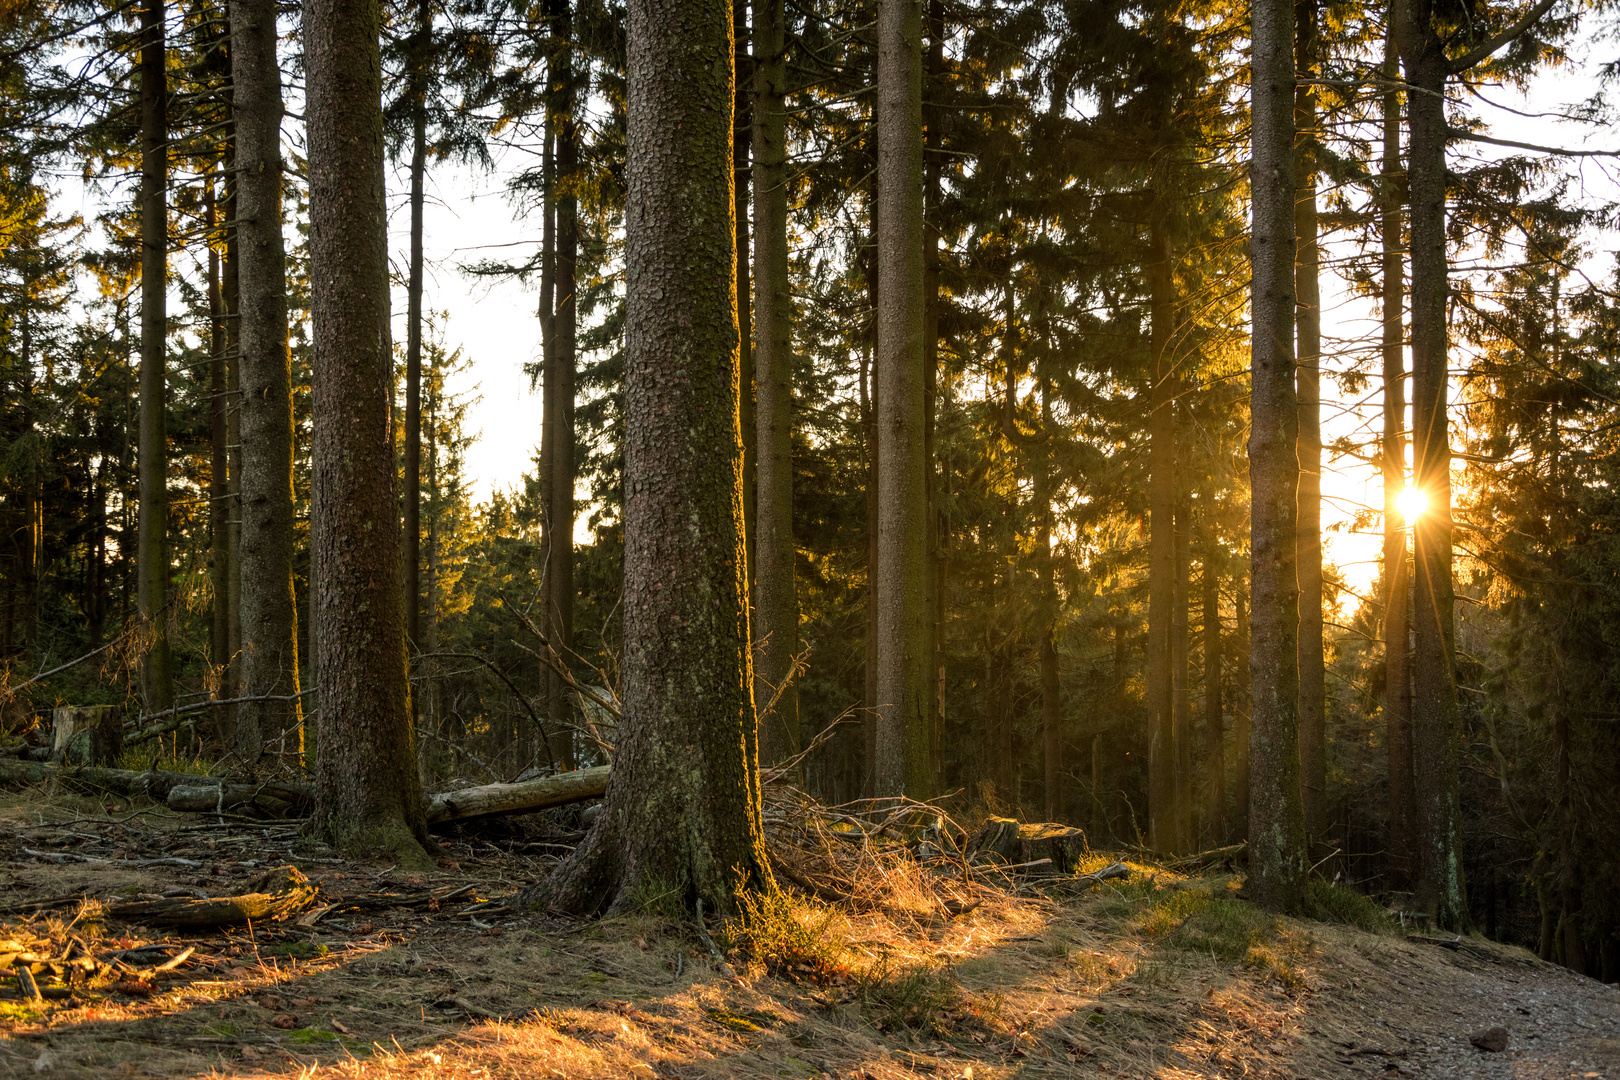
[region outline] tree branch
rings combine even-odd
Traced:
[[[1508,28],[1448,64],[1449,73],[1453,75],[1461,74],[1487,59],[1496,52],[1516,40],[1553,7],[1557,0],[1541,0],[1533,8]]]

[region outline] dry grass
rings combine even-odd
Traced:
[[[67,1001],[0,1002],[0,1075],[26,1075],[44,1055],[53,1077],[515,1078],[815,1078],[1153,1076],[1351,1076],[1340,1055],[1359,1035],[1330,992],[1350,978],[1373,985],[1392,960],[1435,962],[1434,950],[1343,926],[1275,919],[1234,898],[1232,877],[1189,878],[1140,864],[1132,878],[1071,897],[1060,880],[1013,877],[968,863],[954,822],[930,822],[914,808],[772,806],[772,846],[818,889],[848,894],[833,904],[796,890],[750,900],[740,918],[714,929],[731,975],[714,959],[689,922],[645,916],[589,924],[492,918],[445,909],[344,911],[341,899],[402,882],[396,876],[339,860],[296,836],[245,829],[204,829],[159,812],[114,824],[101,801],[37,797],[0,805],[7,900],[87,890],[97,895],[202,883],[219,892],[250,871],[254,853],[302,865],[338,909],[310,929],[284,924],[185,939],[198,951],[178,972],[138,979],[144,989],[103,984]],[[500,846],[472,837],[450,847],[457,865],[411,886],[447,892],[472,882],[481,896],[497,896],[542,873],[553,854],[522,835]],[[162,936],[105,921],[94,903],[4,920],[0,934],[60,951],[76,935],[93,952],[148,943]],[[23,854],[22,847],[103,855],[188,851],[201,868],[53,863]],[[906,848],[931,843],[932,860],[920,864]],[[1099,852],[1082,872],[1111,860]]]

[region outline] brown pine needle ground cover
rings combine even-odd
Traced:
[[[341,860],[302,837],[300,826],[179,817],[155,808],[31,790],[0,805],[0,968],[31,967],[43,1000],[20,1000],[17,979],[0,978],[0,1075],[63,1077],[513,1078],[1022,1077],[1620,1077],[1620,993],[1537,961],[1524,951],[1467,938],[1455,950],[1405,938],[1365,901],[1323,888],[1317,900],[1340,921],[1273,919],[1234,897],[1238,879],[1224,873],[1190,877],[1133,862],[1131,878],[1082,890],[1069,878],[966,867],[953,824],[914,808],[819,808],[786,794],[772,796],[769,829],[777,857],[804,881],[778,899],[758,898],[743,922],[708,926],[713,952],[687,916],[580,923],[504,914],[498,900],[546,871],[578,830],[469,832],[446,842],[441,874],[409,876]],[[284,921],[200,933],[144,928],[107,917],[109,903],[164,894],[231,896],[265,868],[297,865],[320,891],[311,905]],[[1509,1049],[1492,1054],[1469,1045],[1470,1033],[1499,1023],[1510,1031]],[[905,844],[934,858],[926,868],[905,853]],[[1113,861],[1100,852],[1079,868],[1082,873]]]

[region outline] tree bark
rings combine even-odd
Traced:
[[[731,5],[725,0],[632,0],[628,9],[627,165],[623,719],[603,810],[574,854],[521,900],[527,905],[580,912],[621,911],[640,906],[686,907],[700,901],[728,913],[742,889],[775,889],[763,845],[744,556],[739,338],[736,308],[732,142],[733,64],[733,25]]]
[[[789,679],[799,643],[798,606],[794,576],[792,437],[792,353],[786,182],[786,26],[783,0],[754,0],[755,92],[753,107],[753,153],[755,325],[756,460],[753,562],[756,662],[754,698],[758,712],[761,763],[771,765],[797,753],[801,744],[796,688],[782,685]]]
[[[414,750],[407,666],[396,471],[390,429],[391,380],[379,40],[380,16],[377,0],[308,0],[303,9],[307,84],[314,351],[313,554],[316,687],[319,692],[316,829],[341,849],[425,865],[426,824]]]
[[[1250,660],[1253,706],[1250,762],[1250,894],[1273,911],[1298,909],[1305,881],[1304,827],[1300,785],[1297,640],[1299,599],[1296,563],[1296,515],[1299,475],[1293,350],[1295,242],[1293,0],[1256,0],[1252,14],[1252,328],[1250,469],[1251,473],[1252,654]]]
[[[1319,280],[1320,260],[1316,180],[1318,145],[1316,87],[1303,80],[1295,87],[1294,104],[1296,129],[1295,264],[1297,349],[1295,387],[1298,422],[1297,453],[1299,472],[1298,509],[1296,533],[1299,612],[1298,647],[1301,783],[1305,826],[1308,838],[1320,841],[1327,827],[1326,776],[1326,723],[1321,516],[1321,472],[1322,442],[1320,412],[1321,306]],[[1321,65],[1317,0],[1295,0],[1297,61],[1301,79],[1316,79]]]
[[[1380,200],[1380,225],[1382,237],[1382,321],[1384,542],[1383,553],[1385,682],[1384,705],[1386,748],[1388,761],[1389,879],[1391,887],[1404,890],[1411,882],[1414,813],[1409,625],[1408,523],[1403,521],[1398,499],[1405,487],[1406,467],[1405,426],[1406,420],[1402,193],[1401,184],[1399,91],[1391,90],[1383,95],[1383,155]],[[1393,28],[1387,40],[1384,73],[1391,81],[1398,77]]]
[[[225,575],[230,617],[226,627],[228,663],[222,681],[229,699],[239,698],[242,682],[241,645],[241,477],[242,473],[240,367],[241,338],[240,331],[239,244],[236,223],[238,203],[234,121],[228,121],[226,142],[230,169],[226,176],[224,210],[227,226],[221,272],[222,297],[225,314],[225,437],[228,459],[225,520],[227,557]],[[237,705],[224,706],[216,719],[223,745],[234,745]]]
[[[267,750],[287,764],[302,764],[304,747],[299,687],[297,618],[293,566],[296,531],[293,486],[294,429],[282,216],[281,99],[275,0],[233,0],[231,6],[233,103],[238,174],[237,211],[242,463],[240,557],[241,696],[282,699],[247,701],[238,707],[234,750],[249,763]]]
[[[210,580],[213,596],[209,658],[219,675],[215,698],[228,699],[236,696],[227,675],[232,671],[231,624],[236,614],[231,607],[229,523],[233,507],[230,502],[228,416],[226,315],[220,275],[219,228],[214,178],[210,176],[205,191],[205,217],[208,236],[208,296],[210,315],[210,472],[209,495],[210,547]]]
[[[558,50],[552,55],[555,77],[551,104],[556,142],[556,183],[554,187],[556,244],[553,278],[552,342],[548,346],[549,367],[543,391],[544,422],[550,433],[545,521],[547,529],[545,587],[546,629],[564,664],[570,663],[573,620],[573,550],[575,455],[574,410],[577,329],[576,283],[578,242],[578,212],[577,181],[578,141],[574,113],[577,96],[573,66],[573,14],[567,0],[560,0],[556,7]],[[574,738],[563,720],[572,713],[565,681],[556,673],[548,669],[546,685],[551,757],[565,770],[575,763]]]
[[[432,30],[432,0],[418,0],[416,32],[408,54],[412,136],[409,182],[410,239],[407,291],[405,401],[403,449],[403,542],[405,630],[408,651],[420,650],[421,566],[421,395],[423,320],[422,306],[424,266],[423,239],[427,145],[426,110]]]
[[[750,233],[752,116],[754,74],[749,23],[750,0],[733,0],[733,83],[734,89],[732,145],[737,309],[740,349],[740,416],[743,448],[743,486],[745,577],[750,606],[750,626],[755,626],[754,570],[755,566],[757,426],[753,336]]]
[[[1175,596],[1175,368],[1172,344],[1174,309],[1173,251],[1162,207],[1151,210],[1146,273],[1148,277],[1151,367],[1148,470],[1149,476],[1148,628],[1146,685],[1149,731],[1149,847],[1164,853],[1179,851],[1172,649]]]
[[[1191,474],[1188,459],[1188,428],[1185,405],[1178,404],[1177,411],[1183,419],[1178,423],[1175,510],[1175,595],[1172,622],[1172,710],[1174,727],[1177,851],[1195,851],[1192,815],[1194,806],[1192,755],[1190,635],[1191,594],[1190,590],[1191,500],[1186,480]]]
[[[1448,400],[1446,201],[1445,153],[1448,129],[1443,98],[1449,64],[1432,22],[1431,0],[1409,0],[1399,42],[1406,79],[1413,89],[1408,98],[1411,253],[1412,438],[1416,485],[1428,503],[1413,525],[1414,551],[1413,757],[1414,761],[1417,901],[1439,928],[1462,928],[1467,922],[1460,848],[1460,754],[1453,653],[1454,620]]]
[[[931,767],[938,776],[943,768],[944,680],[944,603],[945,583],[943,553],[945,540],[936,434],[940,395],[940,273],[942,232],[938,218],[942,199],[943,110],[938,100],[948,90],[944,48],[946,32],[943,0],[927,0],[927,49],[923,114],[924,126],[924,369],[925,373],[924,444],[928,572],[925,579],[925,602],[929,611],[928,671],[931,682],[929,725]]]
[[[1233,710],[1234,716],[1234,746],[1236,761],[1232,772],[1234,781],[1233,826],[1228,835],[1228,839],[1241,840],[1249,837],[1250,805],[1250,775],[1252,728],[1252,708],[1250,668],[1251,659],[1248,608],[1248,583],[1246,574],[1239,574],[1234,581],[1234,633],[1237,652],[1234,665],[1235,677]]]
[[[144,707],[149,712],[170,708],[174,702],[168,628],[167,474],[166,301],[168,236],[166,191],[168,156],[165,14],[163,0],[147,0],[140,12],[140,80],[141,172],[139,190],[141,230],[141,326],[139,380],[139,508],[137,572],[137,614],[148,640],[139,665]]]
[[[877,97],[878,155],[877,261],[879,265],[878,334],[875,361],[879,439],[883,449],[879,465],[876,706],[879,714],[873,793],[928,799],[935,786],[929,744],[929,613],[926,607],[926,463],[924,455],[923,229],[922,120],[921,108],[922,24],[920,0],[879,0]]]
[[[1205,485],[1203,493],[1202,565],[1201,569],[1203,634],[1204,638],[1204,771],[1206,779],[1204,842],[1209,847],[1221,846],[1226,835],[1226,793],[1222,682],[1222,645],[1219,586],[1223,559],[1214,522],[1215,505],[1212,485]]]

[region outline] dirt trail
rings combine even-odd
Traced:
[[[1343,925],[1270,919],[1234,898],[1231,877],[1184,878],[1151,868],[1073,899],[1053,901],[1025,883],[1004,890],[956,917],[915,884],[898,881],[882,901],[840,911],[802,901],[794,916],[823,959],[774,973],[739,949],[728,978],[688,926],[649,917],[593,925],[487,915],[490,902],[543,872],[557,849],[531,839],[452,841],[442,873],[412,878],[340,860],[286,827],[211,827],[157,813],[110,824],[103,804],[63,798],[0,807],[0,907],[82,894],[101,899],[182,889],[221,896],[266,866],[291,863],[318,881],[325,914],[306,927],[291,921],[212,934],[166,934],[104,919],[94,901],[0,918],[0,956],[13,944],[36,955],[123,955],[132,970],[39,1004],[0,999],[0,1075],[59,1077],[566,1077],[751,1078],[1254,1077],[1283,1080],[1370,1076],[1620,1079],[1620,991],[1546,965],[1519,949],[1468,939],[1455,950]],[[1469,1034],[1499,1024],[1509,1032],[1505,1051],[1476,1050]],[[186,945],[195,951],[170,972],[150,970]],[[150,857],[186,861],[136,866]]]

